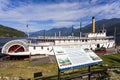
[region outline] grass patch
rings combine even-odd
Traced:
[[[57,64],[53,63],[49,64],[42,64],[38,66],[30,66],[30,65],[29,61],[9,61],[7,62],[6,62],[0,66],[0,76],[10,76],[15,77],[16,76],[21,77],[26,79],[29,78],[33,78],[33,74],[37,72],[42,72],[43,76],[49,76],[50,74],[53,75],[57,74]]]
[[[8,61],[0,65],[0,76],[14,76],[21,77],[25,79],[26,79],[30,78],[34,80],[33,75],[34,73],[38,72],[42,72],[43,76],[38,79],[41,79],[48,80],[48,79],[50,80],[55,79],[53,80],[57,79],[58,70],[57,65],[56,63],[42,64],[40,64],[36,66],[30,66],[30,62],[28,61]],[[93,73],[97,71],[101,71],[107,68],[108,67],[120,67],[120,54],[113,54],[109,55],[106,55],[100,56],[103,60],[102,66],[92,66],[91,69]],[[61,78],[63,78],[76,75],[80,74],[86,71],[87,71],[87,67],[83,67],[79,68],[72,69],[68,70],[63,72],[65,73],[62,73],[63,77]]]
[[[103,59],[103,65],[105,65],[111,67],[120,67],[120,54],[113,54],[109,55],[104,55],[100,57]]]

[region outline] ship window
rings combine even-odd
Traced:
[[[59,40],[59,43],[61,43],[61,40]]]
[[[36,46],[34,46],[33,48],[35,51],[36,47]]]
[[[76,42],[79,40],[74,40]]]
[[[81,41],[84,42],[84,40]]]
[[[97,48],[100,48],[100,44],[97,44]]]
[[[41,49],[43,49],[43,46],[41,46]]]
[[[94,50],[92,48],[89,49]]]

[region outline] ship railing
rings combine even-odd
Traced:
[[[61,37],[55,36],[57,37],[53,36],[41,36],[37,37],[31,37],[31,39],[99,39],[104,38],[102,39],[114,38],[113,36],[100,37],[81,37],[69,36],[59,36]]]
[[[39,36],[38,39],[88,39],[88,37],[79,37],[67,36],[55,37],[49,36],[43,37],[45,36]]]
[[[52,42],[42,42],[38,43],[31,43],[27,45],[37,45],[35,46],[40,45],[54,45],[54,43]]]
[[[114,38],[114,36],[108,36],[105,38]]]
[[[80,39],[80,37],[67,36],[56,37],[50,36],[44,36],[46,37],[42,36],[39,36],[38,39]]]

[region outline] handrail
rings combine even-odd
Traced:
[[[38,37],[32,37],[29,39],[104,39],[115,38],[112,36],[100,37],[80,37],[68,36],[55,37],[51,36],[40,36]]]

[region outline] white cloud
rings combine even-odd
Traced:
[[[97,0],[92,0],[90,4],[89,1],[85,2],[85,1],[80,2],[68,3],[66,2],[54,4],[25,4],[14,8],[10,8],[5,5],[11,4],[9,0],[3,0],[1,1],[0,2],[0,21],[14,21],[18,22],[23,26],[27,21],[31,23],[31,30],[35,31],[37,29],[38,32],[38,29],[43,29],[43,24],[44,26],[44,28],[66,26],[66,27],[68,26],[75,25],[79,25],[79,19],[81,22],[81,20],[85,21],[82,23],[87,23],[92,21],[88,21],[87,17],[96,16],[97,16],[100,18],[97,20],[107,18],[112,18],[116,17],[119,18],[120,12],[119,7],[120,9],[119,3],[120,5],[120,1],[119,0],[112,3],[109,3],[109,2],[105,4],[98,4]],[[48,20],[52,20],[53,22],[48,24],[47,22],[45,23],[37,23],[34,21],[46,21]],[[16,27],[17,26],[13,24],[14,27],[22,30],[23,30],[23,27],[21,27],[19,25]],[[7,10],[2,10],[5,9]],[[89,20],[91,20],[90,18]],[[33,21],[35,22],[32,22]],[[72,22],[73,21],[75,22]]]
[[[82,16],[84,15],[80,12],[83,10],[78,10],[79,4],[80,3],[62,3],[58,4],[55,4],[39,5],[32,4],[15,8],[8,11],[2,12],[4,14],[1,14],[1,18],[4,20],[11,20],[15,21],[24,20],[22,21],[27,20],[50,20],[48,19],[57,20],[75,20],[80,18],[79,16],[79,12],[81,13],[80,15]]]
[[[2,10],[2,8],[7,7],[5,6],[9,4],[9,0],[0,0],[0,10]]]
[[[64,22],[66,21],[62,21],[60,22],[59,20],[58,22],[54,22],[56,23],[51,26],[58,26],[65,27],[69,27],[76,24],[78,22],[69,22],[71,21],[67,22],[69,21]]]

